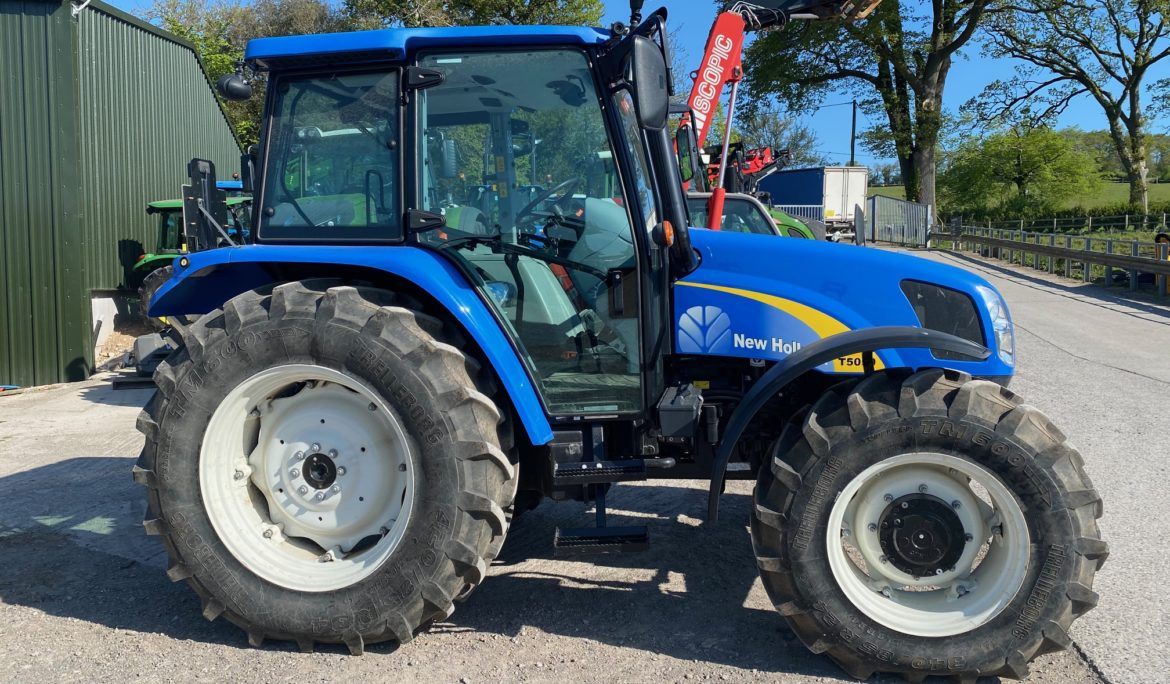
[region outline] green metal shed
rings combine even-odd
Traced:
[[[162,30],[97,0],[76,5],[58,0],[0,0],[0,151],[0,385],[31,385],[84,379],[93,369],[93,294],[122,287],[136,248],[154,248],[155,224],[144,214],[147,201],[178,197],[189,159],[202,156],[215,162],[221,178],[239,169],[239,147],[192,45]]]

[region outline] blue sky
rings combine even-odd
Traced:
[[[1013,61],[992,59],[980,56],[981,48],[976,40],[960,53],[948,77],[945,95],[947,109],[956,109],[971,98],[977,96],[992,80],[1009,78],[1013,70]],[[669,12],[668,24],[678,32],[679,42],[684,42],[689,66],[696,66],[701,57],[709,29],[715,17],[714,1],[708,0],[647,0],[644,12],[666,5]],[[833,165],[848,162],[851,107],[847,106],[829,106],[801,119],[817,133],[820,151]],[[1104,129],[1107,124],[1098,106],[1087,97],[1082,96],[1073,102],[1058,121],[1058,126],[1076,126],[1087,130]],[[606,0],[607,11],[605,19],[607,23],[617,20],[629,21],[629,0]],[[1148,83],[1170,76],[1170,62],[1163,62],[1149,74]],[[1151,132],[1170,133],[1170,122],[1165,117],[1152,123]],[[879,161],[859,146],[858,159],[863,165]],[[830,95],[825,98],[825,105],[850,100],[847,94]],[[870,125],[882,125],[881,118],[869,122],[859,114],[858,131]]]
[[[953,110],[980,93],[987,84],[994,80],[1010,77],[1013,67],[1012,61],[992,59],[980,56],[981,48],[976,40],[960,53],[948,77],[945,98],[946,107]],[[715,17],[715,3],[710,0],[647,0],[643,12],[648,13],[660,6],[666,6],[670,12],[669,24],[678,34],[678,44],[675,48],[684,50],[689,68],[696,66],[701,57],[709,29]],[[847,106],[827,106],[801,119],[817,133],[820,152],[833,164],[843,164],[848,160],[851,107]],[[1087,130],[1102,129],[1106,126],[1103,114],[1089,98],[1082,96],[1073,102],[1058,121],[1059,127],[1076,126]],[[606,0],[606,26],[614,21],[629,21],[629,0]],[[150,4],[148,0],[109,0],[116,6],[138,15]],[[1170,76],[1170,61],[1157,66],[1149,75],[1148,83]],[[1170,116],[1152,122],[1151,132],[1170,133]],[[860,163],[869,164],[885,161],[875,158],[859,146],[857,157]],[[850,100],[846,93],[827,95],[823,104],[832,105]],[[859,113],[858,130],[874,125],[882,125],[881,117],[871,121]]]

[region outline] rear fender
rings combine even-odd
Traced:
[[[132,270],[140,272],[148,272],[171,264],[176,258],[177,254],[148,254],[135,263]]]
[[[290,245],[286,246],[266,245],[219,249],[188,255],[175,261],[175,275],[157,291],[148,309],[152,317],[207,313],[239,294],[283,280],[278,273],[292,271],[318,276],[377,271],[413,284],[440,304],[478,345],[506,392],[532,444],[543,445],[552,440],[551,426],[529,374],[499,323],[475,290],[452,264],[435,252],[415,247]]]

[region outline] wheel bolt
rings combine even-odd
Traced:
[[[371,411],[376,411],[376,405],[373,403],[369,403],[368,408]]]
[[[233,475],[233,478],[238,481],[244,478],[244,472],[241,470],[236,470]]]
[[[300,473],[299,469],[293,468],[290,472],[290,477],[295,478],[299,477]]]
[[[943,569],[939,568],[935,570],[935,575],[938,576],[943,574]]]
[[[894,526],[899,528],[903,526],[903,520],[899,518],[895,518],[893,522]]]
[[[885,555],[881,555],[879,559],[879,562],[883,564],[887,563],[888,559]]]
[[[340,486],[336,484],[332,486],[330,491],[336,494],[340,492],[341,490]]]
[[[906,509],[909,507],[909,503],[905,501],[903,501],[900,505],[901,509]]]
[[[926,493],[928,490],[928,486],[925,484],[920,484],[918,488],[919,493]]]
[[[266,539],[271,539],[273,536],[273,531],[270,529],[266,529],[262,534],[262,536]]]
[[[320,501],[324,499],[324,493],[319,491],[315,494],[314,498],[315,500]]]
[[[303,485],[298,488],[298,492],[302,495],[306,495],[309,489],[305,486]]]
[[[892,502],[894,498],[892,494],[885,494],[884,497],[884,501],[888,502]]]
[[[338,476],[344,476],[346,473],[346,468],[344,467],[338,467],[337,470]]]
[[[261,413],[258,407],[253,407],[249,413],[250,417],[260,417]]]
[[[887,598],[891,598],[891,592],[889,588],[888,587],[884,587],[881,591],[881,595]]]
[[[329,450],[328,455],[330,458],[335,459],[338,457],[338,452],[336,449],[333,449]]]
[[[961,503],[957,500],[955,500],[951,502],[951,507],[956,510],[960,509],[961,507]]]
[[[398,468],[400,472],[404,472],[408,469],[407,468],[406,464],[400,464]]]
[[[316,453],[320,452],[321,446],[317,443],[313,443],[310,448],[312,452]]]
[[[303,451],[299,451],[294,454],[294,459],[300,461],[298,460],[303,460],[305,456]]]
[[[872,532],[872,531],[876,531],[878,528],[877,524],[871,522],[868,526],[868,530]]]
[[[967,532],[964,536],[965,542],[969,542],[973,541],[974,538],[972,534],[968,533]]]

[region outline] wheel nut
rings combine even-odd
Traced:
[[[972,534],[968,533],[964,535],[964,538],[966,542],[972,542],[974,538]]]
[[[371,411],[376,411],[376,405],[373,403],[369,403],[368,408]]]
[[[233,475],[234,480],[240,480],[244,478],[244,472],[241,470],[236,470]]]
[[[329,450],[328,455],[330,458],[335,459],[338,457],[338,452],[336,449],[333,449]]]
[[[872,532],[873,531],[877,531],[878,527],[876,523],[870,523],[868,526],[868,530]]]
[[[346,468],[344,467],[339,467],[338,466],[337,471],[338,476],[344,476],[346,473]]]
[[[294,459],[297,460],[303,460],[305,456],[303,451],[299,451],[294,454]]]
[[[317,443],[313,443],[310,448],[312,452],[316,453],[320,452],[321,446]]]
[[[340,486],[336,484],[332,486],[330,491],[336,494],[340,492],[341,490]]]
[[[885,502],[892,502],[894,498],[892,494],[891,494],[886,493],[883,498]]]
[[[319,491],[315,494],[314,498],[315,500],[320,501],[324,499],[324,493]]]
[[[883,564],[887,563],[888,559],[885,555],[881,555],[879,559],[879,562]]]
[[[408,469],[407,468],[406,464],[400,464],[398,468],[400,472],[404,472]]]
[[[918,488],[919,493],[926,493],[928,490],[928,486],[925,484],[920,484]]]
[[[262,534],[262,536],[266,539],[271,539],[273,536],[273,531],[270,529],[266,529]]]
[[[909,507],[909,503],[905,501],[903,501],[900,505],[901,509],[906,509]]]
[[[951,507],[956,510],[960,509],[961,507],[961,503],[957,500],[955,500],[951,502]]]
[[[299,469],[293,468],[290,472],[290,477],[295,478],[299,477],[300,473]]]
[[[306,495],[309,489],[305,486],[303,485],[298,488],[298,492],[302,495]]]

